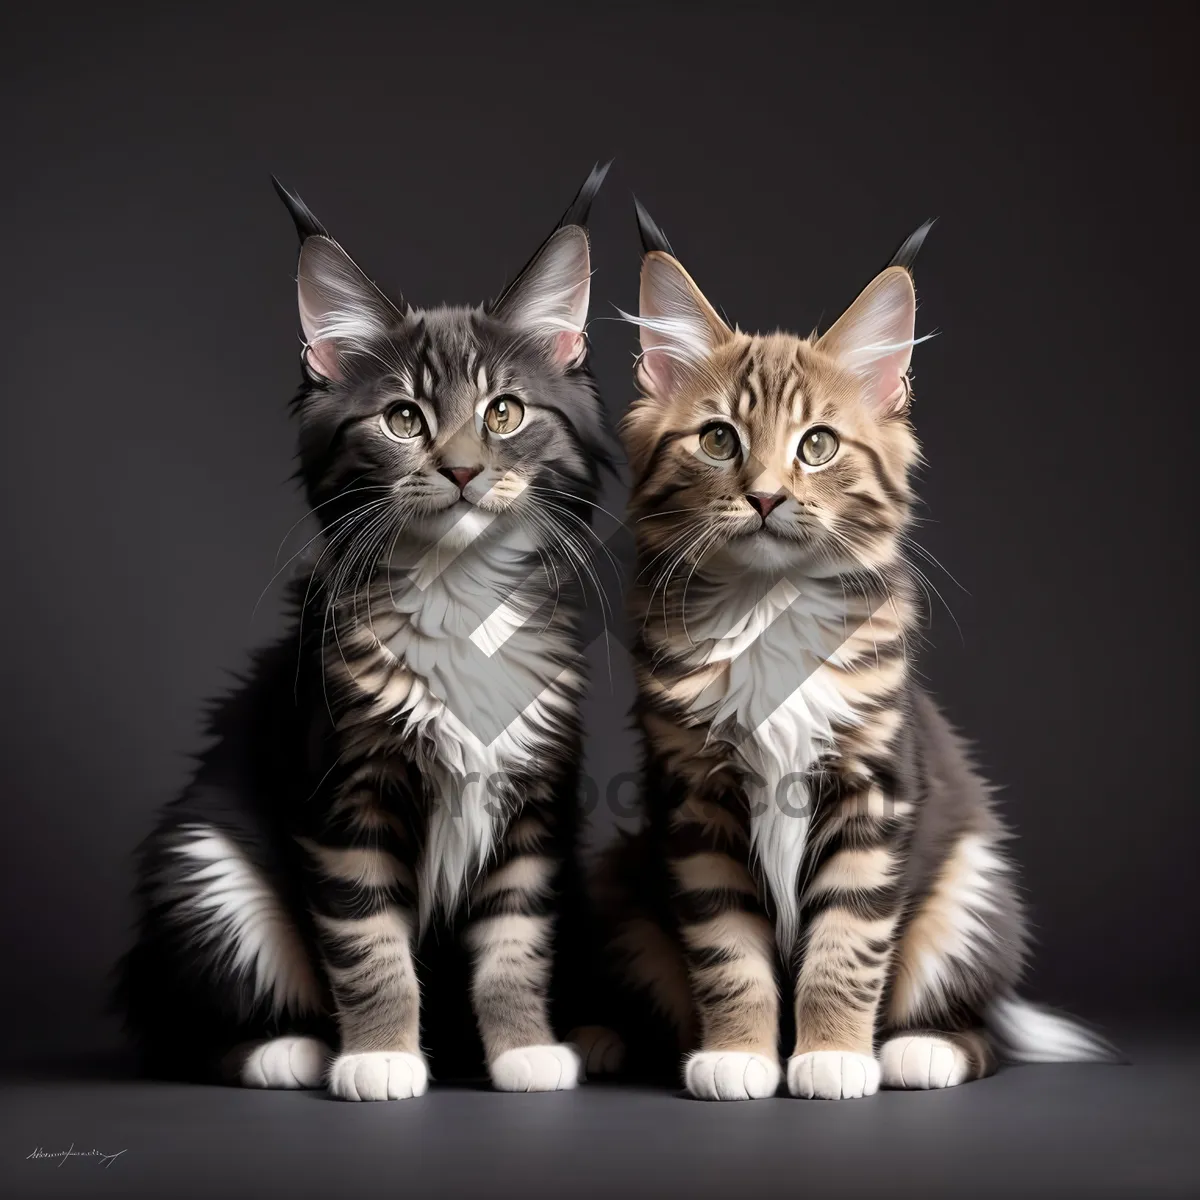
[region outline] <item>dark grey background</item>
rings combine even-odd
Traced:
[[[638,257],[628,192],[637,189],[709,296],[747,329],[828,323],[923,217],[941,217],[917,267],[921,331],[941,334],[916,352],[917,422],[928,456],[922,541],[963,586],[931,571],[958,624],[937,607],[923,670],[1003,791],[1040,939],[1029,990],[1091,1016],[1194,1006],[1197,971],[1194,550],[1196,355],[1195,7],[1187,5],[1001,7],[669,5],[515,7],[313,5],[10,9],[3,32],[3,486],[2,1004],[13,1053],[110,1045],[116,1033],[97,1013],[104,974],[126,937],[131,848],[187,772],[201,705],[279,624],[277,587],[254,613],[280,543],[304,510],[289,477],[294,434],[285,409],[298,375],[292,229],[267,180],[272,170],[298,189],[363,265],[418,303],[482,300],[534,249],[596,157],[618,156],[594,214],[595,365],[614,417],[631,399],[632,330],[604,319],[635,304]],[[627,663],[614,643],[612,688],[600,650],[589,715],[592,770],[602,781],[632,765]]]

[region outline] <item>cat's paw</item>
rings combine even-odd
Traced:
[[[792,1096],[804,1098],[835,1099],[859,1098],[874,1095],[880,1085],[880,1066],[873,1057],[853,1052],[827,1050],[803,1053],[792,1056],[788,1063],[788,1090]]]
[[[707,1100],[737,1100],[760,1099],[774,1096],[780,1082],[780,1068],[776,1061],[759,1053],[729,1051],[702,1051],[693,1054],[685,1061],[684,1080],[687,1091],[695,1098]]]
[[[887,1041],[881,1049],[881,1070],[883,1087],[899,1089],[937,1089],[955,1086],[967,1081],[971,1076],[971,1063],[966,1053],[952,1041],[934,1036],[901,1036]]]
[[[575,1029],[568,1036],[567,1041],[577,1049],[582,1060],[585,1075],[609,1075],[617,1073],[623,1064],[625,1053],[625,1045],[618,1033],[604,1026],[583,1026]]]
[[[567,1090],[577,1086],[581,1072],[580,1058],[574,1048],[565,1044],[552,1044],[516,1048],[503,1052],[490,1065],[489,1070],[493,1086],[498,1090],[510,1092],[537,1092]]]
[[[285,1036],[237,1047],[226,1060],[226,1075],[243,1087],[266,1089],[314,1089],[323,1086],[325,1073],[331,1054],[329,1048],[318,1039],[298,1036]]]
[[[335,1098],[356,1101],[374,1101],[406,1099],[422,1095],[427,1091],[428,1073],[424,1059],[420,1056],[406,1051],[345,1053],[335,1060],[329,1072],[328,1089]]]

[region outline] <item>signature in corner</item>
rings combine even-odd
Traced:
[[[27,1156],[27,1160],[41,1159],[55,1161],[58,1167],[62,1167],[69,1158],[93,1159],[105,1168],[110,1167],[114,1161],[127,1151],[123,1149],[112,1154],[102,1152],[96,1149],[84,1150],[77,1150],[73,1142],[66,1151],[48,1151],[40,1146]]]

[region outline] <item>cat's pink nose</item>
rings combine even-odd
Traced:
[[[449,479],[459,487],[460,491],[465,488],[467,484],[481,472],[482,466],[472,467],[445,467],[439,468],[439,472]]]
[[[787,493],[782,491],[772,494],[760,492],[753,492],[747,493],[746,498],[759,515],[765,521],[770,512],[786,499]]]

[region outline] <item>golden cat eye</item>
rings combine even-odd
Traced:
[[[715,423],[708,426],[700,435],[700,448],[711,458],[720,461],[728,461],[736,456],[740,448],[737,434],[733,427],[724,423]]]
[[[420,436],[424,429],[424,420],[417,405],[405,402],[395,406],[385,416],[384,420],[387,432],[396,439],[407,440]]]
[[[798,449],[798,455],[808,466],[820,466],[829,462],[838,451],[840,444],[838,437],[832,430],[821,427],[811,429],[802,439]]]
[[[524,405],[515,397],[508,394],[494,398],[488,405],[484,415],[484,423],[491,432],[498,434],[510,434],[522,425],[525,415]]]

